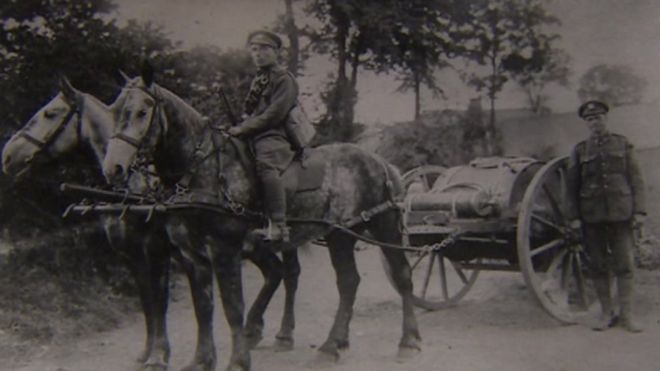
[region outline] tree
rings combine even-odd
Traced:
[[[301,66],[300,60],[301,62],[300,40],[298,27],[296,25],[293,7],[293,0],[284,0],[285,6],[285,13],[284,18],[277,20],[286,34],[289,41],[289,47],[287,53],[287,67],[289,71],[295,75],[299,75],[299,70]]]
[[[69,77],[76,87],[106,101],[112,100],[119,90],[115,78],[118,68],[136,65],[145,54],[167,54],[174,45],[153,27],[143,27],[134,22],[124,29],[118,27],[104,15],[115,8],[110,0],[75,1],[71,0],[26,0],[0,2],[0,89],[4,92],[0,97],[0,114],[3,118],[0,129],[3,139],[29,119],[35,111],[51,98],[58,90],[58,79],[63,75]],[[55,181],[69,181],[91,185],[104,183],[93,156],[89,156],[83,151],[76,151],[56,162],[59,166],[35,166],[33,173],[39,175],[11,185],[6,177],[0,179],[3,195],[0,214],[12,217],[0,222],[12,223],[12,230],[58,228],[65,224],[74,222],[60,219],[61,211],[67,204],[80,199],[64,196],[54,190],[57,185]],[[43,215],[44,225],[36,226],[33,221],[35,210]]]
[[[554,83],[564,87],[569,87],[570,66],[569,66],[571,58],[565,51],[550,47],[546,44],[541,48],[535,48],[530,57],[526,58],[518,54],[511,54],[504,62],[507,70],[512,71],[514,79],[525,93],[530,110],[536,114],[541,114],[548,113],[549,109],[546,104],[549,98],[544,92],[547,85]]]
[[[354,86],[357,82],[357,69],[363,43],[359,40],[361,37],[353,20],[358,16],[361,3],[352,2],[347,0],[330,1],[326,0],[310,0],[305,8],[305,12],[320,21],[322,25],[318,30],[309,32],[313,42],[312,49],[321,54],[328,54],[336,60],[336,71],[334,75],[334,82],[328,84],[326,92],[322,97],[326,104],[327,110],[321,121],[320,126],[326,126],[326,130],[320,130],[320,135],[327,134],[326,141],[346,141],[350,139],[340,135],[351,131],[341,127],[352,125],[354,116],[354,107],[356,99],[356,91]],[[354,70],[352,74],[352,83],[350,83],[347,73],[347,68],[351,62]],[[354,49],[352,55],[349,49],[352,45]]]
[[[482,71],[465,73],[465,77],[468,83],[479,91],[485,91],[490,103],[490,115],[486,135],[490,153],[495,153],[499,151],[494,142],[496,137],[495,116],[495,103],[498,95],[502,90],[506,82],[510,80],[516,71],[507,68],[505,61],[513,54],[531,56],[535,46],[544,43],[549,43],[557,37],[544,31],[546,25],[559,24],[559,20],[546,12],[542,5],[542,0],[476,0],[467,2],[461,10],[463,15],[467,14],[470,18],[469,28],[466,32],[469,36],[465,44],[464,55],[479,66],[483,67]],[[532,61],[527,56],[523,61]]]
[[[163,78],[158,82],[174,91],[207,117],[213,124],[229,123],[232,116],[239,121],[242,111],[243,98],[247,95],[252,77],[256,70],[247,51],[243,49],[231,49],[224,52],[217,47],[207,46],[205,47],[198,47],[185,51],[179,51],[169,56],[157,70],[163,71]]]
[[[414,0],[412,1],[398,1],[392,9],[391,17],[393,21],[387,31],[391,36],[391,51],[383,50],[375,56],[382,58],[390,58],[389,64],[399,72],[401,84],[397,91],[404,92],[412,89],[414,93],[414,119],[419,119],[421,110],[420,93],[422,85],[426,86],[435,96],[442,95],[443,91],[437,82],[435,72],[440,69],[450,66],[448,59],[456,53],[460,40],[456,38],[457,34],[450,34],[453,25],[458,22],[458,18],[452,16],[452,1],[440,0],[430,1]],[[382,44],[388,45],[386,38]]]
[[[583,101],[594,99],[604,101],[613,106],[618,106],[630,104],[637,104],[642,101],[647,84],[647,82],[636,74],[630,67],[622,65],[607,65],[601,64],[591,68],[580,78],[580,86],[578,90],[578,97]]]
[[[448,33],[452,0],[388,0],[342,1],[310,0],[305,8],[305,13],[322,25],[313,29],[305,26],[303,33],[312,41],[312,50],[319,54],[328,55],[336,61],[336,70],[331,76],[335,80],[327,85],[328,90],[323,97],[328,109],[321,123],[333,127],[323,131],[333,135],[337,133],[355,133],[356,131],[339,127],[353,125],[354,107],[357,100],[357,87],[359,71],[370,70],[379,73],[395,72],[399,75],[400,91],[414,90],[415,96],[415,113],[419,117],[420,107],[420,91],[422,84],[438,95],[442,90],[436,82],[434,73],[436,69],[447,66],[446,60],[456,42]],[[328,140],[350,140],[344,137],[335,137]]]
[[[92,0],[84,2],[61,0],[54,1],[28,0],[26,1],[5,1],[0,6],[0,88],[3,92],[0,107],[0,115],[12,123],[21,123],[29,117],[39,104],[51,95],[58,79],[58,72],[69,75],[74,81],[80,81],[81,88],[97,92],[101,96],[111,95],[109,88],[101,85],[99,78],[105,77],[104,63],[98,59],[100,55],[108,56],[108,43],[117,29],[113,23],[104,21],[96,15],[107,13],[115,7],[110,0]],[[96,69],[95,74],[89,73],[92,68]]]

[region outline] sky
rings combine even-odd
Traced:
[[[550,106],[554,112],[574,111],[579,104],[576,92],[579,78],[591,67],[600,64],[626,64],[649,82],[646,101],[660,101],[660,0],[548,0],[547,10],[561,20],[562,26],[552,30],[562,36],[557,46],[567,51],[572,57],[572,85],[570,89],[552,88]],[[253,30],[271,26],[278,15],[284,13],[284,0],[114,0],[120,6],[114,15],[121,23],[129,19],[148,20],[162,26],[167,35],[184,43],[184,48],[200,45],[215,45],[224,49],[244,47],[246,35]],[[357,120],[368,123],[378,122],[387,123],[413,119],[413,95],[395,92],[398,85],[393,76],[377,76],[370,74],[361,74],[359,78],[359,100],[356,110]],[[470,98],[477,97],[478,93],[464,85],[452,71],[440,74],[440,81],[445,91],[447,100],[434,99],[429,95],[424,97],[422,104],[425,110],[452,108],[465,108]],[[332,65],[326,61],[311,62],[305,77],[300,79],[302,89],[311,92],[319,90],[326,75]],[[524,106],[524,96],[515,88],[509,87],[502,93],[497,108],[516,108]]]

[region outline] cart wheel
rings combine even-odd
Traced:
[[[464,297],[474,284],[479,274],[479,269],[471,267],[467,269],[462,262],[452,261],[439,252],[406,252],[412,269],[413,293],[413,302],[415,306],[431,311],[438,310],[453,306]],[[389,266],[381,253],[381,257],[388,279],[392,285],[396,289]],[[474,259],[470,264],[478,265],[482,259]]]
[[[410,192],[428,192],[432,187],[437,178],[442,175],[446,171],[445,167],[434,165],[426,165],[412,169],[402,175],[403,186],[407,193]]]
[[[517,248],[519,264],[528,288],[548,313],[564,323],[574,323],[585,317],[596,300],[595,292],[589,279],[589,273],[579,231],[572,229],[566,216],[567,204],[566,173],[568,160],[564,157],[553,160],[542,167],[536,174],[529,185],[523,198],[517,224]]]

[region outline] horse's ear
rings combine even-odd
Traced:
[[[75,101],[76,97],[76,90],[65,76],[60,77],[60,89],[63,94],[67,100],[71,101]]]
[[[117,80],[120,85],[126,85],[131,79],[123,70],[119,69],[118,69],[118,76],[116,77],[119,77]],[[120,78],[121,78],[121,80],[119,79]]]
[[[141,74],[142,79],[144,83],[147,87],[151,86],[154,80],[154,69],[150,62],[147,60],[145,60],[142,65]]]

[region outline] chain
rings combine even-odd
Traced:
[[[448,234],[446,238],[444,238],[441,242],[423,246],[422,248],[424,252],[439,252],[442,250],[455,243],[463,232],[457,229],[452,232]]]
[[[226,179],[223,173],[219,173],[218,176],[220,185],[219,189],[222,196],[227,203],[227,207],[234,213],[237,215],[244,215],[246,210],[245,206],[241,203],[234,200],[229,193],[226,187],[224,186]]]

